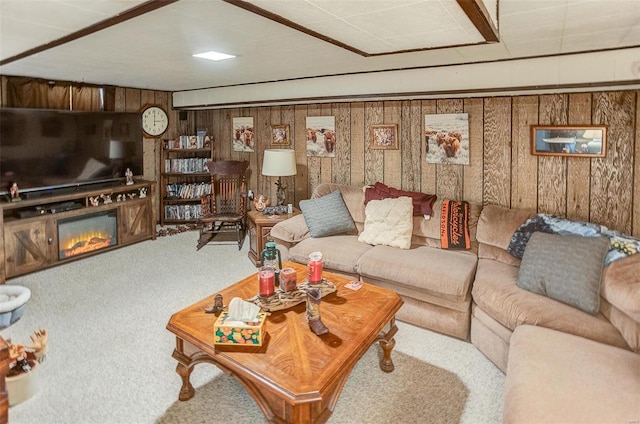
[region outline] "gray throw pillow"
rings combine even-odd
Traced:
[[[599,312],[600,290],[601,280],[605,257],[608,251],[610,243],[608,237],[586,237],[574,235],[562,235],[534,232],[526,246],[520,267],[517,283],[518,287],[540,294],[580,309],[591,314]]]
[[[356,229],[354,222],[345,204],[340,191],[336,190],[324,196],[318,198],[300,201],[300,207],[308,227],[311,237],[323,237],[357,230]]]

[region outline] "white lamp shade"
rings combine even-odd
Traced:
[[[266,149],[264,153],[262,169],[262,175],[269,176],[291,176],[297,174],[296,166],[295,151],[292,149]]]

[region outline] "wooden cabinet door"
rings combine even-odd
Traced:
[[[153,215],[150,211],[150,201],[138,201],[123,204],[120,208],[119,229],[120,244],[126,244],[145,239],[153,235],[154,230],[152,220]]]
[[[55,224],[54,220],[48,219],[43,220],[33,221],[28,223],[5,225],[4,231],[5,267],[7,278],[38,270],[51,263],[56,259]]]

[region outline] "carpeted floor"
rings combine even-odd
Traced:
[[[27,343],[33,330],[43,327],[49,331],[49,353],[38,373],[40,388],[34,397],[9,409],[10,423],[262,423],[264,419],[257,405],[237,381],[207,363],[196,366],[190,378],[197,392],[188,403],[176,400],[182,382],[175,371],[176,362],[171,356],[176,339],[164,328],[171,314],[256,270],[247,257],[248,241],[240,252],[234,245],[209,245],[195,252],[196,232],[185,232],[140,243],[11,280],[6,283],[30,287],[32,294],[23,318],[13,326],[2,331],[2,335],[19,343]],[[383,373],[378,366],[379,347],[374,344],[355,367],[344,389],[329,423],[495,423],[501,422],[504,375],[470,344],[400,322],[393,357],[396,368],[392,374]]]

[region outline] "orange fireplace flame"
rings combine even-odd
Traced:
[[[88,252],[110,246],[111,244],[112,235],[108,233],[100,231],[89,231],[71,236],[61,243],[61,250],[64,257],[68,257]]]

